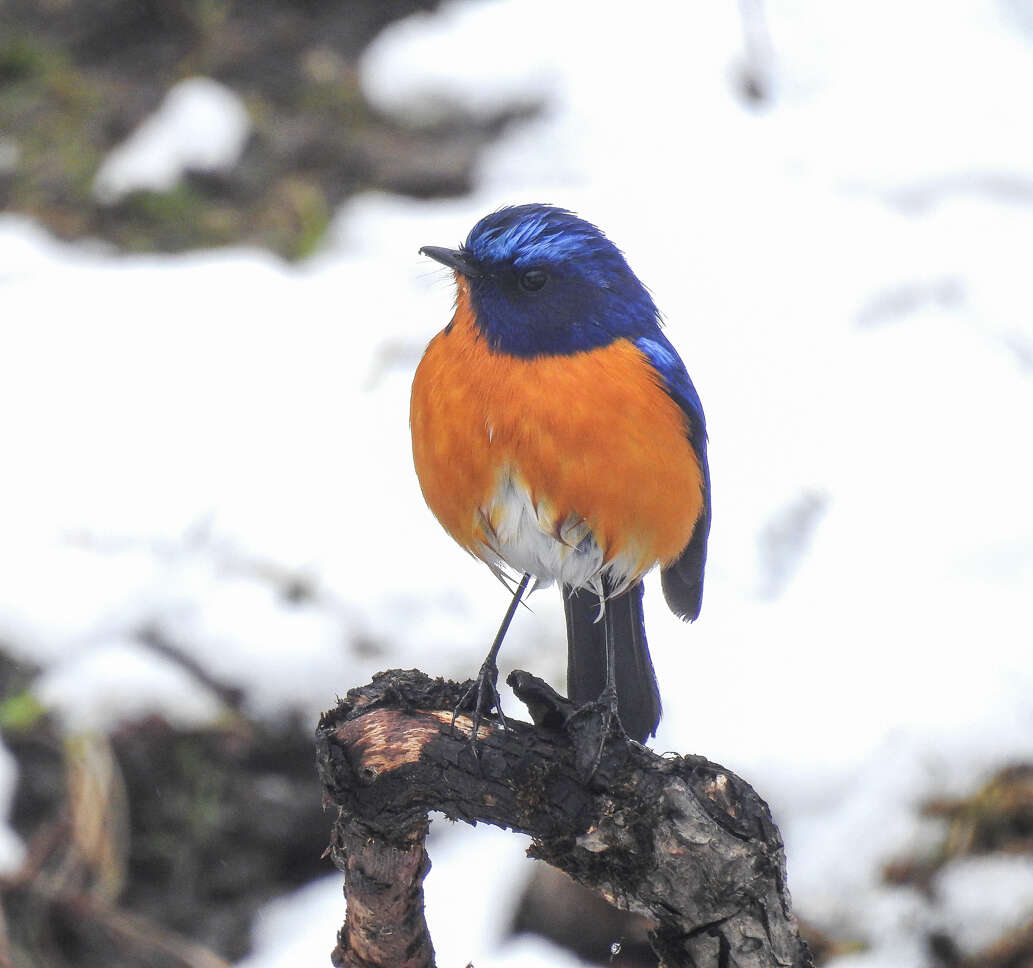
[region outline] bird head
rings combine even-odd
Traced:
[[[629,267],[622,253],[598,228],[566,210],[542,204],[528,204],[503,208],[478,221],[458,250],[426,245],[419,251],[466,278],[476,324],[494,350],[522,357],[576,353],[605,346],[620,338],[632,339],[657,332],[659,316],[650,294]]]

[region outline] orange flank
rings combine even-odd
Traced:
[[[622,338],[603,348],[575,354],[524,359],[493,351],[474,323],[467,281],[459,276],[456,312],[450,325],[432,340],[413,380],[411,422],[415,466],[426,501],[453,539],[484,560],[486,547],[492,547],[492,500],[508,479],[528,491],[541,528],[562,541],[572,522],[584,521],[607,561],[625,555],[637,577],[657,563],[664,565],[676,560],[688,543],[703,506],[703,480],[699,463],[687,437],[687,420],[643,354],[629,341]],[[572,529],[575,542],[584,529]]]

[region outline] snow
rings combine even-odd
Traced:
[[[549,96],[556,86],[558,69],[553,52],[543,40],[539,17],[546,10],[541,2],[528,4],[525,17],[516,17],[510,5],[491,0],[480,4],[472,19],[461,3],[445,4],[437,13],[418,13],[388,25],[372,42],[363,56],[363,90],[372,104],[383,111],[421,123],[439,120],[459,106],[475,117],[489,118],[503,105],[534,102]],[[522,50],[522,57],[500,57],[499,42],[490,38],[505,38],[506,47]]]
[[[957,933],[956,939],[963,954],[975,955],[1007,934],[1023,927],[1033,916],[1033,868],[1026,858],[1006,855],[969,858],[950,866],[936,880],[934,888],[942,904],[943,927]]]
[[[137,190],[167,191],[176,185],[186,171],[217,172],[230,170],[239,159],[250,131],[250,121],[243,100],[226,86],[206,77],[192,77],[181,81],[171,88],[156,112],[144,120],[125,142],[114,149],[105,160],[96,175],[93,188],[95,197],[101,202],[110,204]]]
[[[433,890],[427,890],[427,914],[438,965],[447,966],[490,963],[495,968],[519,968],[541,964],[562,968],[576,968],[583,962],[540,938],[521,936],[508,942],[486,963],[479,954],[500,945],[502,931],[513,911],[512,885],[521,883],[529,864],[523,855],[530,838],[489,827],[454,829],[439,818],[434,822],[427,848],[432,860]],[[333,939],[343,919],[342,878],[332,875],[265,906],[256,918],[255,954],[238,963],[240,968],[274,968],[327,961],[327,938]],[[437,930],[438,926],[462,924],[462,930]],[[472,871],[469,861],[471,852],[477,856],[477,872]]]
[[[342,921],[343,883],[340,875],[331,875],[313,882],[285,897],[274,900],[261,909],[255,919],[253,930],[255,953],[237,963],[239,968],[291,968],[296,965],[325,965],[329,962],[328,953],[333,947],[334,939]]]
[[[421,244],[455,244],[479,216],[504,202],[552,201],[582,212],[613,236],[653,292],[707,407],[715,512],[703,618],[690,628],[670,617],[654,584],[647,591],[647,623],[667,710],[655,748],[705,754],[747,777],[772,805],[786,839],[793,902],[802,916],[869,949],[834,961],[836,968],[923,965],[925,932],[948,924],[972,948],[1028,911],[1028,859],[965,861],[945,870],[932,900],[880,881],[885,861],[934,843],[940,829],[916,813],[927,797],[968,792],[998,766],[1033,755],[1029,605],[1033,588],[1033,460],[1027,443],[1033,403],[1033,309],[1028,250],[1033,231],[1033,144],[1027,136],[1033,29],[1019,4],[767,3],[774,102],[751,109],[734,92],[744,56],[736,5],[592,8],[503,0],[451,4],[388,28],[363,59],[362,78],[377,106],[432,121],[449,104],[483,116],[506,99],[546,99],[543,114],[509,131],[483,157],[473,198],[430,202],[364,194],[340,210],[324,252],[297,268],[245,248],[144,259],[57,243],[22,218],[0,218],[0,274],[7,350],[0,360],[0,442],[9,467],[0,517],[0,640],[47,668],[37,688],[44,701],[100,727],[151,703],[192,722],[211,714],[214,700],[138,643],[140,628],[156,628],[271,715],[299,706],[312,714],[381,667],[413,666],[456,677],[472,674],[505,606],[506,594],[483,568],[452,546],[424,506],[411,467],[407,424],[408,384],[425,342],[449,318],[449,275],[415,254]],[[457,827],[434,841],[427,899],[441,965],[562,965],[564,956],[531,940],[496,947],[525,866],[517,837]],[[324,958],[344,911],[334,877],[270,908],[250,968],[276,965],[285,948]],[[563,685],[562,619],[556,595],[545,591],[519,616],[502,656],[504,670],[529,667]],[[187,166],[230,165],[236,154],[190,155],[166,144],[123,185],[168,184]],[[228,110],[201,141],[241,144],[244,136]],[[311,599],[287,602],[284,582],[308,581]],[[171,128],[209,125],[201,108]]]
[[[0,826],[0,874],[6,875],[14,873],[23,862],[25,855],[25,846],[7,825]],[[0,744],[0,815],[6,817],[9,813],[18,777],[17,764],[12,754]]]

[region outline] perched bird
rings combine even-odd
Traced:
[[[477,681],[475,722],[498,703],[496,655],[517,605],[533,577],[536,587],[556,582],[562,587],[568,638],[568,696],[577,706],[600,699],[632,739],[642,742],[655,733],[662,709],[644,629],[641,578],[658,563],[667,604],[681,618],[692,621],[699,615],[711,511],[704,413],[682,360],[661,330],[658,309],[618,249],[599,229],[566,210],[540,203],[502,208],[480,220],[457,250],[426,245],[419,252],[454,270],[457,288],[454,317],[429,345],[415,374],[410,404],[414,463],[426,502],[453,539],[502,577],[507,566],[523,576]]]

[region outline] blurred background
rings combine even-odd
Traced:
[[[454,547],[424,505],[410,464],[408,385],[425,344],[451,315],[451,277],[416,250],[459,242],[478,218],[500,205],[540,200],[568,207],[604,228],[653,292],[707,409],[715,515],[702,617],[691,627],[675,621],[650,581],[646,617],[667,711],[654,748],[705,755],[746,777],[770,804],[785,837],[793,901],[820,963],[841,968],[1020,968],[1033,959],[1033,2],[746,0],[695,4],[472,0],[4,0],[0,5],[0,921],[0,963],[18,966],[326,965],[344,914],[340,876],[322,856],[332,817],[321,812],[311,744],[318,713],[380,668],[409,667],[462,679],[474,673],[509,598],[489,573]],[[441,966],[650,965],[641,921],[614,919],[523,856],[523,838],[436,820],[430,845],[428,912]],[[518,617],[500,665],[530,669],[564,688],[564,632],[558,594],[543,590]]]

